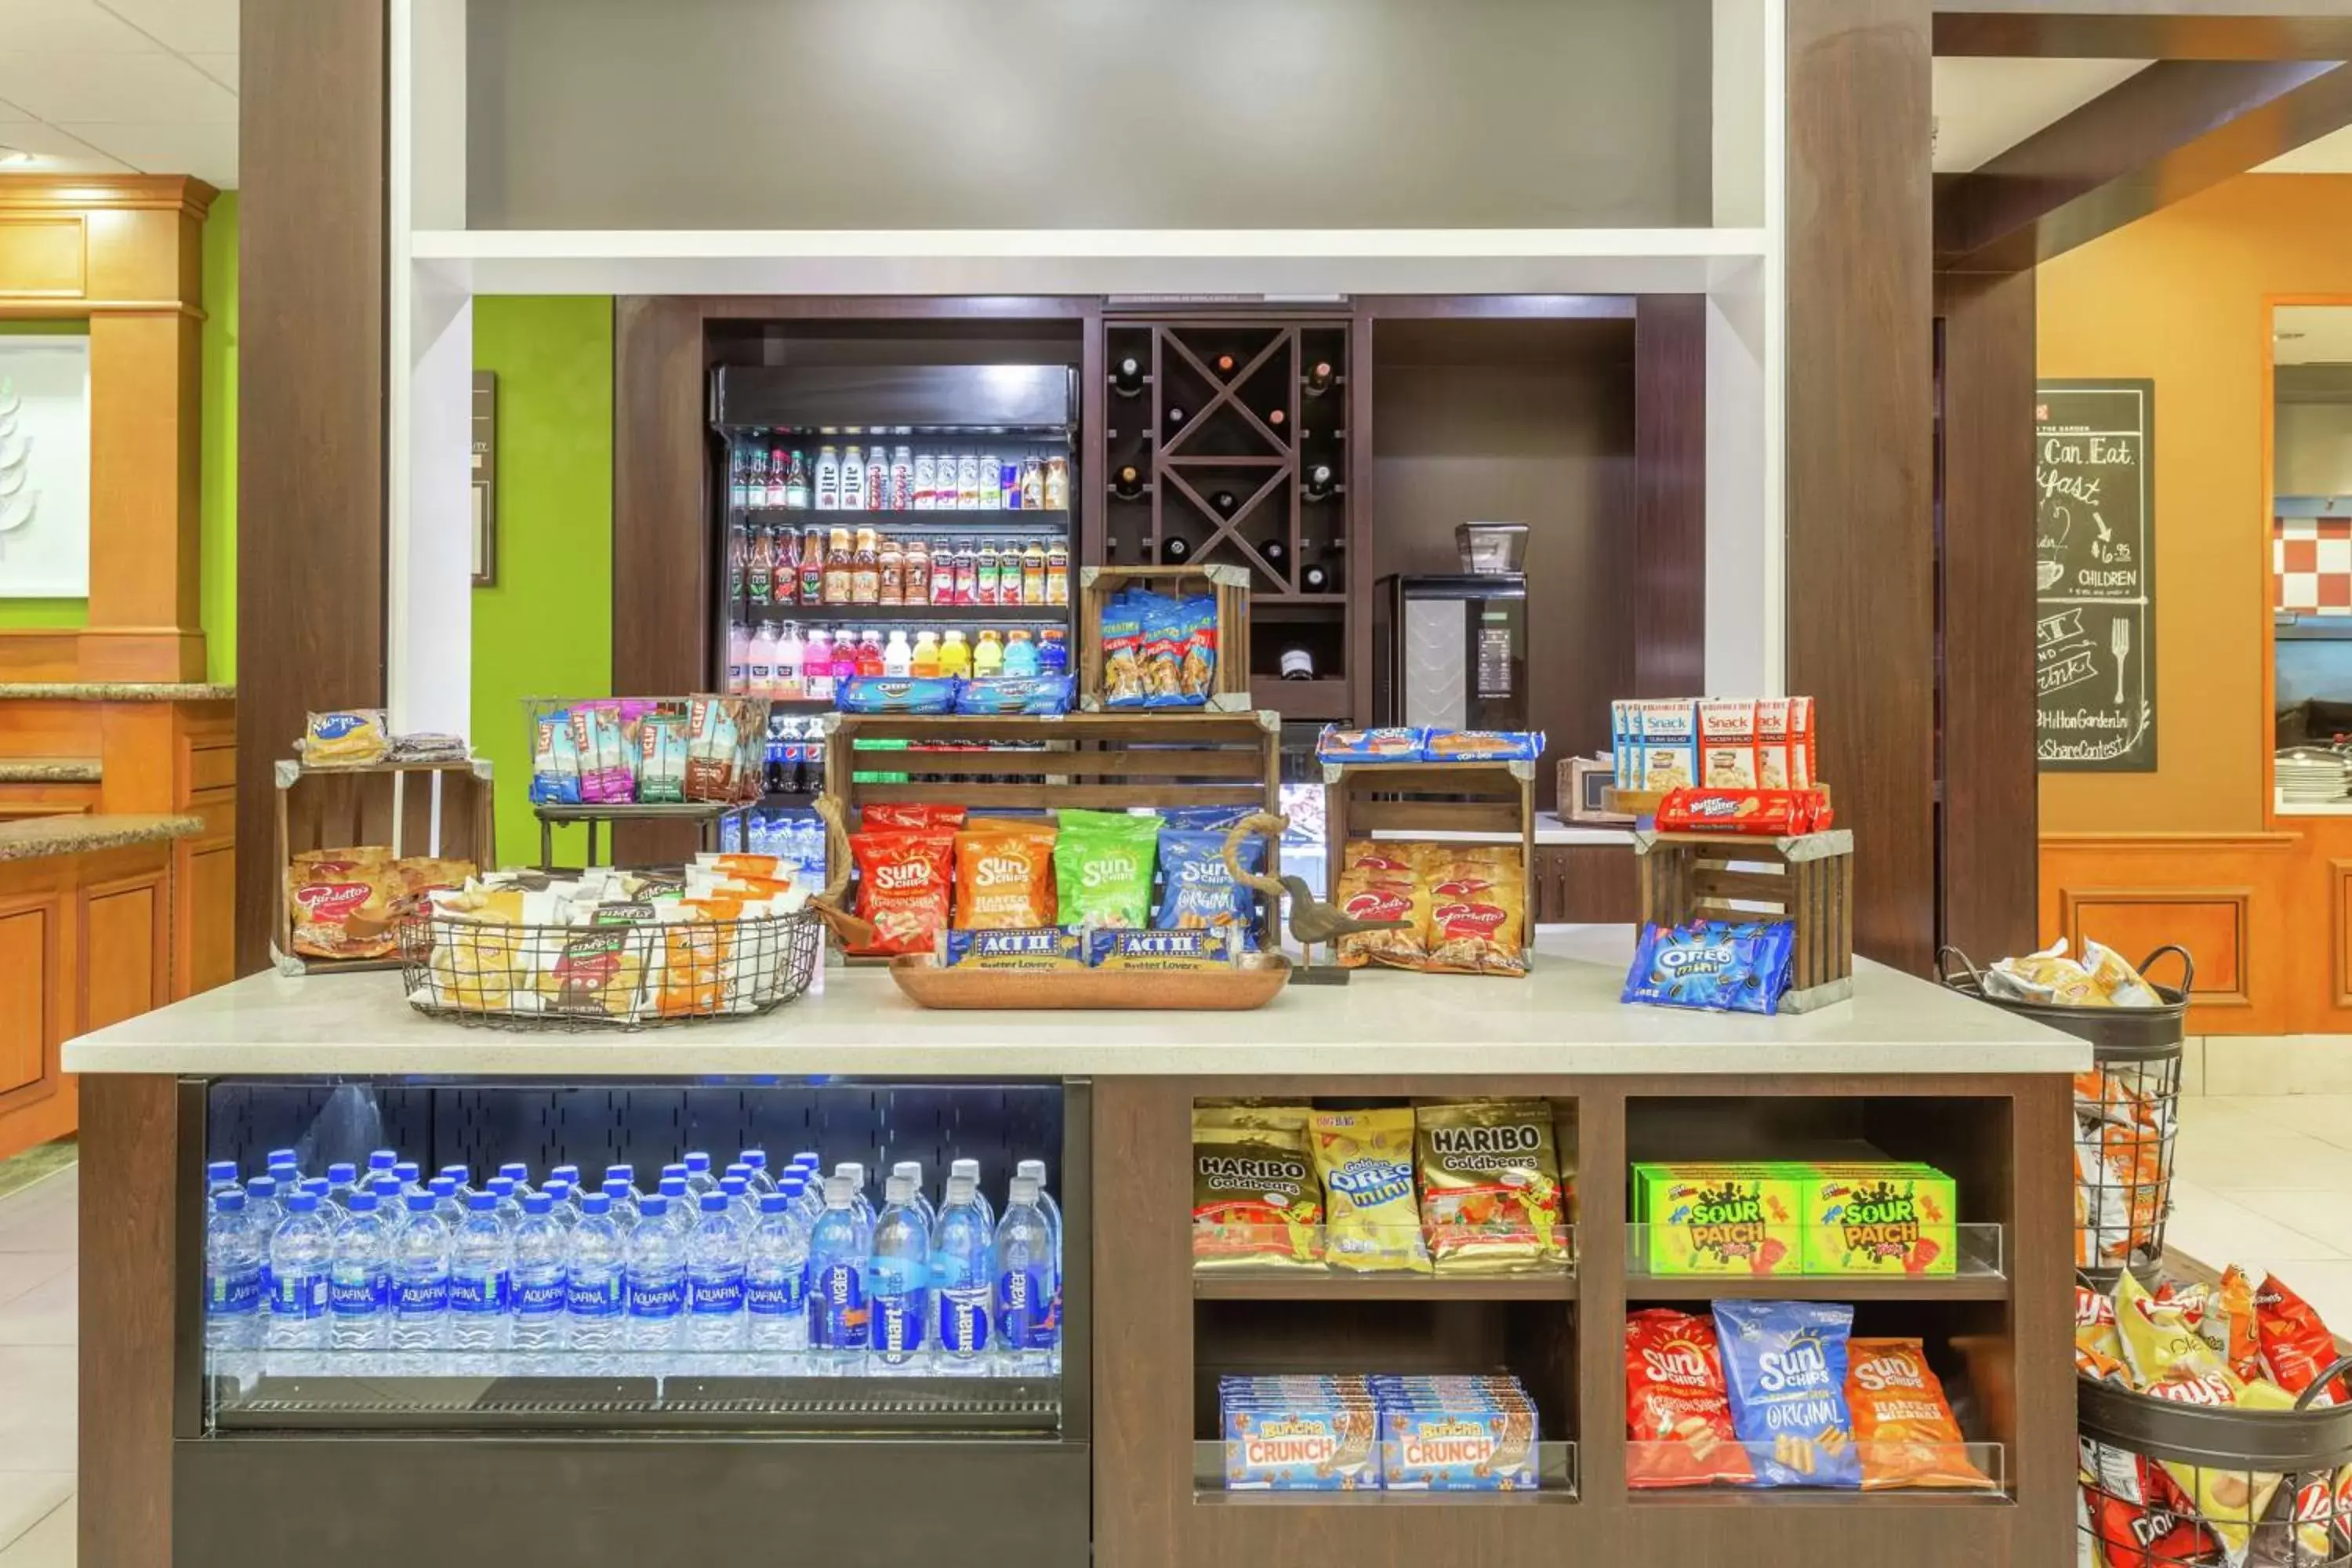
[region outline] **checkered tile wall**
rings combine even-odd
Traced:
[[[2301,614],[2352,616],[2352,517],[2305,517],[2274,518],[2273,561],[2274,605],[2281,610]]]

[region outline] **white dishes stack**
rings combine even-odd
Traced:
[[[2279,752],[2275,761],[2275,779],[2282,805],[2323,805],[2345,801],[2347,792],[2347,773],[2345,756],[2328,749],[2315,747],[2295,747]]]

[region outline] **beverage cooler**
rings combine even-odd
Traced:
[[[1087,1086],[1083,1082],[879,1082],[651,1078],[604,1081],[402,1079],[183,1080],[175,1400],[175,1546],[181,1562],[262,1560],[320,1551],[352,1567],[436,1561],[641,1564],[709,1560],[743,1551],[856,1565],[944,1559],[1084,1564],[1089,1540]]]

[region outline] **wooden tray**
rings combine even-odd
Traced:
[[[1029,972],[942,968],[926,953],[895,957],[888,971],[901,990],[920,1006],[941,1009],[1032,1010],[1249,1010],[1264,1006],[1280,993],[1291,976],[1287,957],[1273,954],[1246,968],[1205,972],[1094,971]]]

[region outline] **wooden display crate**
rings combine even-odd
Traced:
[[[1155,713],[1085,713],[1027,717],[830,715],[826,721],[825,795],[838,806],[842,824],[854,829],[858,808],[877,802],[923,802],[962,805],[978,812],[1012,807],[1118,810],[1186,805],[1231,805],[1279,813],[1279,716],[1270,711],[1165,710]],[[835,868],[848,864],[848,847],[834,830],[827,855]],[[1280,874],[1280,835],[1266,836],[1268,875]],[[908,749],[857,752],[859,741],[905,741]],[[1270,909],[1260,938],[1278,948]],[[887,781],[859,778],[861,773],[905,775]],[[1043,751],[1001,749],[1016,744],[1044,746]]]
[[[280,760],[274,766],[276,788],[272,955],[280,973],[299,974],[394,969],[399,958],[332,960],[294,954],[291,915],[287,894],[287,873],[296,852],[384,845],[397,857],[421,855],[468,859],[483,869],[497,868],[492,767],[487,759],[441,763],[390,763],[355,767],[310,767],[297,761]],[[423,787],[411,787],[412,777],[419,775]]]
[[[1346,843],[1383,832],[1406,842],[1432,834],[1514,835],[1518,840],[1524,887],[1523,947],[1532,950],[1535,921],[1534,761],[1520,760],[1423,763],[1328,763],[1322,765],[1326,794],[1327,890],[1335,896]]]
[[[1175,597],[1214,595],[1218,608],[1218,657],[1207,710],[1223,712],[1245,712],[1251,710],[1248,569],[1240,566],[1215,564],[1200,566],[1085,567],[1080,568],[1077,664],[1079,706],[1088,712],[1103,711],[1104,666],[1100,631],[1106,605],[1119,591],[1132,586]],[[1199,711],[1188,709],[1121,709],[1115,712],[1157,720],[1172,713]]]
[[[1848,998],[1853,987],[1853,841],[1850,830],[1835,830],[1782,838],[1638,830],[1634,835],[1640,917],[1643,923],[1667,925],[1696,920],[1787,920],[1795,927],[1789,990],[1778,1002],[1780,1011],[1803,1012]]]

